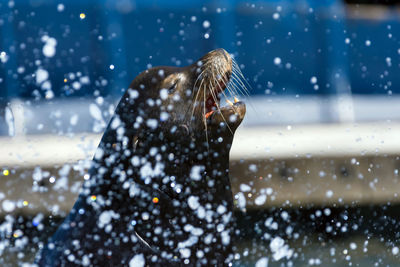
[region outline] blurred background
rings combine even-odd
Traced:
[[[147,68],[160,65],[183,66],[190,64],[212,49],[224,48],[236,59],[248,83],[249,96],[240,96],[247,104],[247,115],[236,135],[231,153],[231,177],[234,193],[239,234],[234,240],[238,248],[236,266],[399,266],[400,210],[399,202],[400,134],[400,6],[396,0],[372,0],[220,1],[79,0],[60,1],[52,0],[2,0],[0,7],[0,265],[5,266],[21,266],[32,261],[35,254],[57,227],[73,205],[95,149],[120,97],[134,77]]]

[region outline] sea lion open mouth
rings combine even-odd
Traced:
[[[225,90],[226,86],[226,85],[229,81],[230,75],[225,76],[229,78],[222,78],[216,83],[217,85],[215,90],[211,89],[209,94],[208,94],[206,98],[205,113],[205,118],[207,119],[213,112],[219,108],[220,100],[221,96],[220,98],[221,93]]]
[[[193,100],[193,109],[198,111],[197,112],[196,118],[203,117],[203,121],[206,131],[210,122],[216,123],[216,121],[226,123],[229,128],[238,126],[243,118],[245,113],[245,105],[237,99],[238,93],[236,89],[239,87],[231,81],[232,75],[235,81],[240,80],[238,76],[234,70],[238,69],[236,64],[228,53],[222,49],[218,49],[208,53],[193,65],[201,66],[200,73],[196,80],[194,87],[194,93],[195,97]],[[223,107],[220,103],[222,94],[227,99],[228,106]],[[228,100],[228,96],[225,92],[226,89],[233,98],[234,103]],[[198,116],[200,112],[203,116]]]

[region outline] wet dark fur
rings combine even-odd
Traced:
[[[80,195],[69,215],[42,251],[37,261],[40,266],[69,266],[82,264],[89,260],[91,266],[125,266],[136,255],[143,255],[148,266],[178,266],[186,264],[190,266],[206,265],[226,266],[233,259],[231,242],[233,201],[228,172],[229,166],[229,154],[234,132],[239,125],[245,113],[245,105],[239,102],[230,107],[217,110],[204,122],[204,109],[195,107],[195,84],[201,70],[200,65],[196,63],[185,68],[159,67],[148,70],[136,77],[122,98],[109,125],[104,133],[90,171],[90,179],[85,182]],[[185,73],[187,80],[182,84],[175,85],[175,92],[171,92],[167,99],[160,101],[160,88],[170,88],[176,73]],[[207,58],[226,57],[226,52],[218,50],[209,53],[201,59],[205,63]],[[117,213],[108,225],[99,223],[109,210]],[[168,118],[161,119],[163,112],[169,113]],[[180,100],[173,99],[173,94],[180,94]],[[151,119],[157,122],[157,127],[147,121]],[[192,94],[188,94],[186,89],[193,89]],[[171,84],[164,84],[171,77]],[[91,196],[96,196],[96,201],[91,200]]]

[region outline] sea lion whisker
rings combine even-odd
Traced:
[[[192,91],[194,91],[196,87],[197,83],[202,76],[203,72],[204,74],[204,69],[198,76],[197,79],[196,79],[194,84],[193,85]]]
[[[244,91],[247,96],[249,96],[249,91],[242,81],[241,80],[237,73],[235,72],[233,72],[232,79],[239,84],[237,85],[240,86]]]
[[[228,84],[227,89],[230,93],[232,96],[239,95],[239,92],[237,87],[234,81],[235,80],[230,79],[229,83]]]
[[[235,72],[239,75],[237,76],[241,76],[239,77],[244,80],[247,85],[247,86],[251,88],[251,86],[247,80],[244,76],[240,68],[238,67],[240,66],[237,66],[233,69],[235,69]]]
[[[197,101],[198,96],[199,98],[200,92],[203,89],[201,88],[203,83],[204,79],[201,79],[200,84],[198,88],[198,90],[193,103],[193,110],[192,108],[191,118],[193,118],[193,115],[196,108],[196,106],[198,102]],[[204,70],[203,71],[204,73]]]
[[[208,81],[206,79],[202,79],[199,86],[199,90],[196,97],[196,102],[197,100],[198,95],[200,97],[198,101],[198,103],[202,102],[202,100],[205,104],[204,100],[205,102],[205,92],[207,87],[205,83],[206,82]],[[202,90],[204,94],[203,95],[203,99],[201,98],[202,96],[201,92]]]
[[[228,90],[229,94],[232,96],[236,95],[232,93],[231,88],[229,88],[230,80],[230,76],[227,81],[224,79],[222,79],[222,82],[226,90]],[[221,90],[221,92],[225,95],[223,96],[227,97],[225,93],[224,94],[224,90]],[[223,77],[223,74],[217,74],[222,77]]]
[[[243,96],[247,98],[248,97],[250,96],[249,93],[245,92],[244,94],[243,91],[239,88],[236,87],[240,86],[235,83],[237,81],[234,79],[232,79],[232,86],[234,86],[240,91]],[[253,106],[251,101],[250,100],[248,104],[252,107],[252,109],[256,110],[255,109],[254,106]],[[232,78],[234,78],[233,75]]]
[[[246,96],[244,97],[249,97],[249,95],[240,85],[239,86],[235,80],[233,80],[231,85],[238,94],[239,95]]]
[[[197,89],[197,91],[196,95],[193,101],[194,101],[194,105],[195,104],[200,92],[201,88],[201,83],[203,80],[202,78],[200,81],[200,85],[197,87],[196,86],[199,79],[202,75],[202,74],[204,71],[198,76],[198,79],[197,77],[196,81],[193,87],[192,92],[196,91],[195,90],[196,87]]]
[[[235,88],[234,86],[233,88],[231,87],[235,85],[233,84],[232,83],[232,82],[230,78],[232,77],[230,76],[228,81],[223,80],[224,85],[226,89],[230,95],[231,96],[239,95],[239,94]]]
[[[219,107],[219,101],[217,95],[216,97],[216,93],[215,91],[217,90],[215,90],[213,85],[210,84],[210,92],[213,99],[218,109]]]
[[[241,87],[244,87],[244,91],[246,91],[246,95],[248,95],[247,89],[245,85],[241,82],[239,77],[237,73],[236,72],[235,66],[233,65],[232,67],[229,81],[236,82],[238,83],[238,88],[240,84]],[[245,93],[243,93],[240,89],[241,94],[245,95]]]
[[[230,97],[234,97],[238,95],[238,92],[234,89],[236,88],[232,88],[232,86],[229,82],[227,88],[226,86],[226,91],[228,92]]]
[[[216,98],[213,92],[211,90],[212,94],[213,99],[214,98],[216,105],[217,109],[220,113],[222,118],[230,132],[233,134],[233,132],[225,118],[222,113],[222,110],[220,108],[220,104],[216,101],[215,97]],[[223,89],[221,92],[224,96],[227,100],[228,98],[225,92],[224,91]],[[224,80],[223,83],[225,84]]]
[[[231,85],[234,87],[236,92],[240,92],[241,95],[244,95],[249,96],[249,94],[246,89],[247,88],[243,88],[240,84],[238,84],[237,78],[233,76],[232,75],[232,80],[230,81],[232,81]]]
[[[239,94],[237,92],[235,89],[236,88],[232,88],[232,85],[229,85],[226,89],[231,97],[233,97]]]
[[[237,65],[233,65],[235,66],[232,77],[232,81],[236,82],[234,83],[232,83],[236,86],[240,86],[244,91],[245,89],[245,96],[248,97],[250,96],[249,89],[243,84],[242,80],[238,75],[240,74],[244,80],[244,77],[240,70],[236,62],[234,63]],[[255,109],[255,108],[250,101],[249,104],[254,111]],[[241,85],[235,84],[235,83],[239,83],[239,81]],[[244,81],[248,84],[247,80]],[[251,90],[251,86],[249,84],[249,86]],[[239,88],[238,89],[241,91]],[[238,74],[236,73],[240,73]]]
[[[233,75],[240,84],[242,87],[247,89],[247,86],[243,83],[242,79],[244,79],[240,76],[243,75],[236,70],[238,69],[234,69],[233,71]],[[246,81],[245,81],[246,83],[248,82]]]
[[[205,127],[205,131],[206,139],[207,149],[209,153],[208,133],[207,124],[207,119],[205,115],[206,115],[206,104],[205,100],[204,100],[203,104],[203,116],[202,116]],[[203,90],[204,94],[204,99],[207,97],[206,96],[206,90]]]
[[[222,81],[222,83],[225,89],[227,89],[229,91],[228,85],[226,81],[224,81],[226,80],[222,78],[220,81],[217,81],[217,86],[221,87],[220,86],[221,86],[220,82]],[[224,94],[224,90],[220,90],[225,96],[226,98],[225,92]],[[223,75],[219,73],[218,75],[222,77],[223,77]],[[218,71],[221,72],[221,70]],[[219,88],[221,89],[223,88]]]
[[[215,69],[212,73],[213,79],[212,83],[210,80],[210,89],[212,90],[210,90],[213,94],[214,90],[216,92],[220,91],[218,90],[223,88],[216,88],[217,86],[220,87],[218,78],[216,77],[215,77],[214,73],[218,71],[219,71],[219,69]],[[217,104],[218,104],[218,101],[214,99]]]
[[[206,69],[203,69],[199,75],[198,76],[193,86],[192,90],[193,92],[195,88],[197,84],[197,82],[198,82],[200,78],[202,78],[204,73]]]
[[[219,104],[217,104],[217,108],[219,111],[221,115],[221,116],[223,119],[227,127],[232,134],[233,134],[233,132],[231,128],[225,118],[222,114],[222,110],[220,108]],[[222,92],[224,95],[226,99],[228,99],[225,93],[226,92]]]
[[[250,89],[252,89],[251,85],[249,83],[244,76],[239,66],[235,60],[232,60],[233,64],[233,68],[240,78],[243,79]]]

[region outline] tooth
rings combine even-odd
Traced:
[[[240,100],[236,97],[234,97],[234,103],[240,102],[238,101]]]
[[[226,99],[226,101],[229,105],[233,106],[233,104],[230,100]]]

